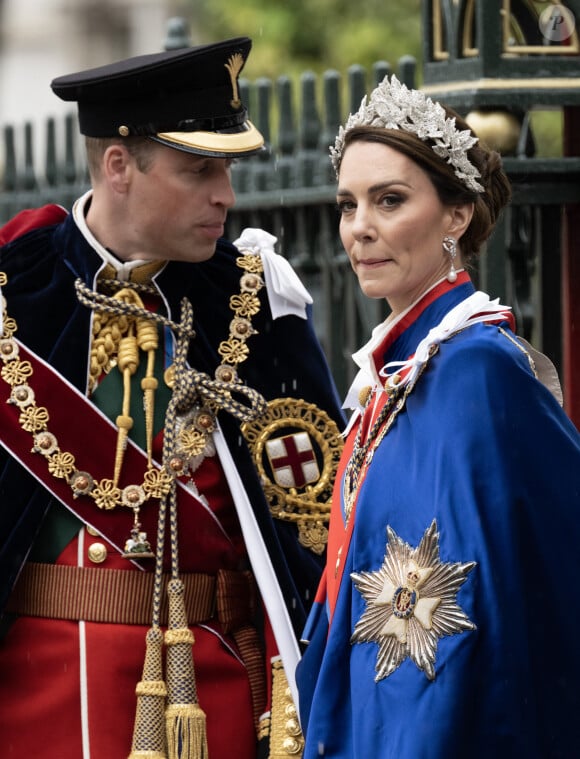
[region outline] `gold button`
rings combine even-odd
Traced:
[[[290,755],[297,755],[301,753],[302,747],[302,743],[294,738],[284,738],[283,745],[282,743],[284,752]]]
[[[100,563],[104,562],[107,557],[107,550],[104,544],[96,542],[90,545],[88,549],[88,556],[90,560],[94,563]]]
[[[367,403],[372,393],[372,386],[364,386],[359,392],[359,401],[360,405],[364,407]]]
[[[166,385],[171,389],[173,389],[175,382],[175,365],[171,364],[164,372],[164,380]]]
[[[98,537],[100,534],[97,530],[89,525],[86,525],[86,530],[89,535],[96,537]]]
[[[293,718],[295,718],[297,714],[296,706],[292,703],[290,703],[285,706],[284,712],[285,711],[286,716]]]
[[[301,733],[301,729],[297,719],[293,718],[286,721],[285,726],[286,731],[289,735],[294,736],[299,736]]]

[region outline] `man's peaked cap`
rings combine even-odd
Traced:
[[[218,43],[133,57],[111,64],[56,78],[50,83],[54,93],[65,101],[77,102],[80,130],[85,136],[108,138],[115,137],[146,136],[171,147],[190,152],[221,157],[252,155],[263,147],[263,137],[248,119],[246,109],[240,99],[238,79],[251,49],[251,40],[245,36]]]

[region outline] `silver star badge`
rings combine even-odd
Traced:
[[[391,675],[408,656],[430,681],[436,678],[434,664],[438,641],[441,637],[476,628],[456,602],[457,592],[476,563],[441,563],[439,556],[439,537],[435,519],[424,534],[418,548],[413,548],[402,540],[391,528],[387,526],[387,547],[383,564],[377,572],[352,573],[351,577],[366,603],[366,608],[356,625],[350,643],[377,642],[378,650],[375,682]]]

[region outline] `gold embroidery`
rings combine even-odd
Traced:
[[[271,724],[270,716],[263,715],[260,719],[259,723],[258,728],[257,736],[259,741],[266,738],[269,738],[270,734]]]
[[[299,722],[296,708],[294,704],[281,660],[274,660],[272,664],[272,702],[269,759],[288,759],[288,757],[302,757],[304,742]]]
[[[236,53],[231,55],[226,64],[224,64],[230,75],[233,95],[230,103],[232,107],[236,109],[240,107],[241,103],[239,95],[237,78],[244,64],[244,58],[240,53]]]

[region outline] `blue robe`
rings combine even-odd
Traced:
[[[358,494],[352,536],[341,557],[344,568],[331,619],[322,594],[311,614],[305,635],[310,641],[298,670],[301,718],[306,735],[305,759],[322,756],[345,759],[540,759],[577,757],[580,748],[580,658],[578,654],[580,548],[580,436],[551,393],[535,377],[527,355],[518,348],[507,324],[477,324],[461,331],[439,345],[377,450]],[[385,623],[396,599],[380,571],[388,554],[417,551],[430,527],[436,536],[437,553],[422,564],[427,571],[439,562],[447,573],[457,569],[461,578],[451,587],[450,628],[434,636],[433,678],[407,654],[389,675],[381,671],[380,653],[394,636],[364,624],[373,609]],[[407,359],[421,341],[452,307],[474,292],[469,281],[447,291],[423,309],[395,341],[387,344],[378,364]],[[330,532],[344,530],[344,503],[334,501]],[[328,579],[332,583],[336,556],[331,555],[329,542]],[[364,582],[376,589],[364,596]]]

